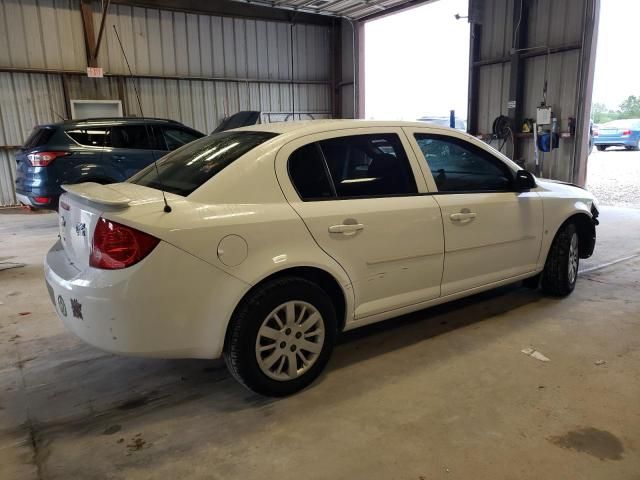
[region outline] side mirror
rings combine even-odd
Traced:
[[[525,170],[520,170],[516,172],[514,184],[516,191],[520,192],[529,190],[537,186],[534,176],[529,172]]]

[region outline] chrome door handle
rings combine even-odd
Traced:
[[[348,236],[355,235],[359,231],[364,229],[364,224],[341,224],[339,225],[334,225],[329,227],[329,233],[341,233]]]
[[[451,214],[449,218],[452,222],[463,223],[467,223],[471,221],[475,218],[476,218],[476,213],[472,212],[460,212],[462,213],[457,213]]]

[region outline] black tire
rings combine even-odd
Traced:
[[[563,225],[556,235],[549,251],[542,274],[541,283],[542,289],[545,293],[556,296],[567,296],[574,290],[577,278],[577,272],[579,264],[578,247],[579,249],[579,239],[576,226],[572,223],[568,223]],[[575,235],[575,248],[575,273],[572,278],[569,266],[571,255],[571,245]]]
[[[597,145],[596,147],[598,151],[605,151],[607,147],[608,146],[602,145]]]
[[[225,342],[224,359],[231,374],[242,384],[249,389],[262,395],[278,397],[289,395],[304,389],[316,379],[325,367],[331,355],[336,338],[337,324],[334,305],[325,291],[314,283],[306,279],[297,277],[283,277],[266,283],[259,287],[240,303],[231,320]],[[257,341],[260,328],[273,311],[288,302],[294,301],[309,304],[319,312],[324,326],[324,339],[320,352],[316,354],[314,362],[306,371],[295,378],[287,380],[278,380],[270,377],[262,370],[258,362]],[[288,356],[285,349],[281,349],[281,356]],[[283,327],[279,334],[285,334]],[[275,341],[273,345],[282,345]]]

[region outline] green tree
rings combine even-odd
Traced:
[[[598,124],[605,123],[614,119],[617,118],[617,114],[609,109],[604,103],[597,103],[597,102],[592,105],[591,113],[594,123]]]
[[[640,97],[634,96],[636,95],[631,95],[620,104],[620,114],[619,118],[627,119],[630,118],[640,118]]]

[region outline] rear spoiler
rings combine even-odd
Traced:
[[[116,207],[125,207],[129,205],[132,200],[126,196],[114,189],[109,187],[110,186],[91,182],[72,185],[62,185],[61,188],[71,194],[81,198],[96,203]]]

